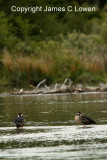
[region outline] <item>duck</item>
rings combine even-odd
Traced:
[[[25,126],[25,121],[24,117],[22,113],[18,113],[16,117],[15,118],[14,122],[16,126],[17,130],[18,128],[22,128],[23,129],[24,124]]]
[[[74,118],[75,121],[80,124],[83,124],[83,127],[85,127],[85,125],[92,124],[96,124],[96,122],[92,119],[91,118],[86,116],[87,115],[83,115],[81,112],[77,112]]]

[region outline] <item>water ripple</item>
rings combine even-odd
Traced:
[[[1,135],[0,138],[0,144],[5,146],[3,150],[0,150],[0,158],[9,159],[15,158],[16,159],[22,159],[20,158],[27,159],[48,159],[54,159],[61,159],[66,160],[64,159],[88,158],[89,160],[90,156],[94,159],[95,158],[100,160],[103,155],[103,159],[107,159],[106,147],[107,149],[107,140],[106,142],[107,136],[107,125],[92,125],[85,128],[81,126],[34,126],[24,127],[26,128],[22,132],[18,133],[18,131],[16,134],[15,129],[13,134]],[[6,127],[7,130],[13,130],[13,127]],[[3,126],[2,128],[1,126],[1,130],[4,130]],[[10,144],[9,146],[7,145]]]

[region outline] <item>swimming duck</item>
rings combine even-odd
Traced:
[[[75,119],[76,122],[80,124],[83,124],[83,127],[85,127],[85,125],[92,124],[96,124],[96,122],[92,119],[84,115],[80,112],[77,112],[74,119]]]
[[[17,129],[21,127],[22,129],[25,123],[25,120],[23,114],[22,113],[18,113],[17,117],[15,118],[14,122],[16,125]]]

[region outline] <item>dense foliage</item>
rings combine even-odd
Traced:
[[[107,51],[107,5],[105,0],[100,1],[100,0],[95,1],[87,0],[88,1],[82,0],[71,1],[69,0],[56,0],[52,1],[48,0],[8,0],[0,0],[0,69],[0,84],[3,85],[8,84],[13,85],[28,84],[32,82],[36,84],[40,81],[45,78],[47,79],[47,83],[51,83],[56,81],[60,82],[69,77],[73,81],[77,83],[86,83],[107,82],[107,59],[106,55]],[[48,13],[42,12],[38,12],[34,13],[30,12],[24,13],[16,12],[12,12],[11,9],[12,6],[28,7],[31,6],[55,6],[60,7],[72,6],[96,6],[96,12],[52,12]]]

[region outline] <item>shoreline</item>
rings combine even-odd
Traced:
[[[88,94],[92,93],[90,94],[103,93],[107,93],[107,84],[103,86],[81,86],[83,85],[69,86],[65,85],[65,87],[63,84],[63,88],[61,85],[60,88],[54,88],[57,86],[55,86],[51,88],[50,86],[50,89],[48,85],[46,89],[46,87],[36,87],[31,90],[24,90],[23,88],[19,89],[14,88],[13,91],[8,92],[0,93],[0,96],[5,96],[24,95],[28,96],[26,95],[30,96],[28,95],[53,95],[57,94],[55,95],[60,94],[60,95],[67,94]]]
[[[55,95],[59,96],[72,95],[79,95],[79,94],[83,95],[87,95],[94,94],[92,95],[97,94],[107,94],[107,90],[106,92],[97,92],[91,91],[93,92],[81,92],[67,93],[50,93],[46,94],[42,93],[36,94],[32,93],[28,94],[14,94],[6,93],[2,93],[1,92],[0,97],[4,97],[17,96],[46,96],[51,95],[55,96]]]

